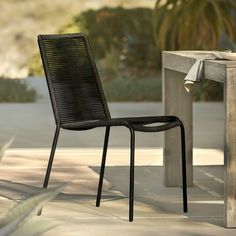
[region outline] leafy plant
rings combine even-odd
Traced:
[[[47,225],[34,221],[30,220],[30,218],[35,211],[43,206],[43,204],[53,199],[56,195],[60,193],[64,187],[64,185],[56,188],[45,190],[39,193],[24,200],[11,208],[7,213],[0,221],[0,236],[19,236],[23,235],[26,236],[39,235],[44,232],[51,228],[56,226],[56,224],[51,222],[46,224]],[[38,224],[40,223],[41,227],[35,227],[36,225],[40,225]],[[21,233],[24,232],[24,234]]]
[[[236,4],[235,0],[201,0],[203,1],[195,0],[168,0],[165,2],[158,0],[156,2],[154,13],[154,31],[156,42],[160,50],[197,49],[210,50],[214,50],[220,47],[219,40],[222,34],[226,34],[231,40],[235,40],[236,36],[235,24],[232,17],[232,12],[236,12]]]
[[[37,209],[41,209],[44,204],[52,199],[63,190],[65,184],[58,186],[60,187],[44,190],[20,202],[15,204],[12,208],[10,208],[4,217],[0,221],[0,236],[22,236],[22,235],[26,236],[39,235],[58,225],[56,222],[49,221],[45,222],[41,220],[37,219],[32,219],[32,215]],[[10,147],[14,140],[14,137],[13,137],[3,145],[0,149],[0,162],[3,157],[6,150]]]
[[[14,140],[14,137],[11,138],[11,139],[4,144],[3,145],[0,149],[0,161],[1,161],[4,155],[6,150],[11,146]]]

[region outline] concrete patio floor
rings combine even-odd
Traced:
[[[201,236],[236,235],[236,229],[225,229],[223,215],[223,190],[224,186],[223,171],[224,110],[223,103],[195,103],[193,108],[194,118],[193,128],[194,140],[194,186],[188,189],[189,203],[189,211],[186,215],[182,211],[182,192],[180,188],[167,188],[163,186],[162,169],[162,158],[163,134],[149,134],[137,133],[136,169],[135,174],[135,211],[133,223],[128,222],[128,197],[129,161],[129,132],[124,128],[113,128],[111,132],[105,177],[102,202],[100,208],[95,207],[96,194],[104,133],[104,129],[97,129],[86,132],[74,132],[62,131],[58,144],[59,148],[56,154],[49,186],[56,186],[64,182],[68,183],[64,191],[52,201],[46,204],[41,217],[36,216],[32,219],[40,222],[49,221],[60,222],[58,226],[44,233],[45,236],[67,236],[71,235],[98,236],[103,236],[107,234],[136,236],[157,235],[180,235]],[[35,103],[27,104],[0,104],[1,117],[0,122],[1,131],[0,144],[6,142],[10,137],[15,136],[13,144],[4,157],[0,164],[0,216],[3,216],[14,203],[41,190],[55,127],[52,111],[47,92],[45,80],[29,80],[40,94],[42,98]],[[108,103],[113,117],[128,116],[157,115],[163,114],[163,108],[161,103]]]
[[[201,235],[236,235],[236,229],[224,229],[223,216],[223,152],[215,149],[194,149],[194,186],[188,189],[189,203],[189,211],[186,215],[182,211],[182,188],[167,188],[163,186],[162,169],[162,149],[146,148],[138,148],[136,152],[135,195],[135,215],[133,223],[128,222],[128,206],[129,150],[125,148],[110,148],[108,153],[107,166],[105,176],[103,196],[100,208],[95,207],[96,192],[98,180],[101,152],[101,148],[83,148],[79,149],[59,149],[56,154],[50,182],[50,186],[56,186],[63,182],[68,182],[65,190],[52,201],[46,204],[41,217],[35,216],[34,220],[47,221],[51,220],[59,222],[58,226],[42,234],[47,236],[64,235],[104,235],[108,234],[117,235],[190,235],[194,236]],[[9,149],[3,159],[0,166],[0,199],[1,217],[17,199],[17,201],[37,192],[41,188],[50,149]]]

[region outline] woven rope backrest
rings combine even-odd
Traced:
[[[42,59],[50,95],[55,117],[57,123],[62,123],[75,122],[89,120],[100,120],[110,116],[110,115],[100,81],[95,63],[87,36],[84,34],[69,34],[65,35],[39,35],[38,40]]]

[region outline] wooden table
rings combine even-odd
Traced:
[[[224,84],[225,125],[225,149],[224,153],[225,175],[225,205],[225,227],[236,227],[236,61],[216,60],[208,60],[204,62],[204,73],[205,79],[213,80]],[[194,63],[199,55],[199,51],[164,51],[162,55],[163,59],[163,98],[165,113],[165,115],[177,115],[183,122],[185,127],[186,133],[187,170],[188,181],[188,185],[192,187],[193,181],[192,150],[193,150],[192,107],[192,95],[191,90],[188,92],[184,86],[184,78]],[[164,182],[166,186],[180,186],[182,182],[181,180],[180,135],[178,129],[172,129],[165,132],[164,151]]]

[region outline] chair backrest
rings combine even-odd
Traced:
[[[42,60],[52,105],[56,122],[58,124],[91,120],[99,120],[110,117],[109,111],[103,91],[90,45],[87,36],[82,33],[77,34],[68,34],[46,35],[38,35],[38,41]]]

